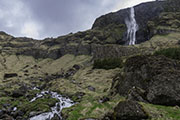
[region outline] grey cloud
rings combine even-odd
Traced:
[[[97,17],[110,11],[114,4],[113,2],[108,2],[111,4],[108,4],[102,5],[102,1],[90,0],[53,0],[53,3],[52,0],[29,0],[31,1],[26,1],[26,3],[30,8],[33,12],[34,17],[43,24],[44,28],[44,30],[42,34],[45,35],[46,33],[50,33],[45,36],[56,36],[62,34],[66,34],[71,32],[75,32],[81,30],[89,29],[92,25],[96,17]]]
[[[142,0],[12,0],[0,0],[0,29],[16,36],[25,36],[39,38],[51,37],[55,37],[72,32],[82,31],[88,29],[90,29],[95,19],[101,15],[105,14],[114,10],[115,9],[117,9],[118,5],[122,8],[123,3],[129,3],[137,1],[144,1]]]

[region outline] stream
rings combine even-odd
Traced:
[[[67,108],[72,106],[73,105],[74,105],[73,101],[66,97],[62,97],[64,96],[58,94],[57,92],[45,91],[41,91],[41,93],[37,94],[36,97],[35,97],[29,102],[32,102],[39,98],[40,98],[46,95],[51,95],[52,98],[56,98],[59,102],[57,102],[55,106],[51,108],[51,112],[48,112],[40,114],[36,116],[30,118],[29,120],[51,120],[51,118],[53,118],[56,113],[59,117],[59,118],[63,119],[62,118],[60,114],[63,108]]]

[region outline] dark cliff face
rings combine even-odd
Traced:
[[[121,10],[114,13],[110,13],[99,18],[95,22],[92,29],[86,31],[80,32],[74,34],[70,34],[56,38],[47,38],[43,40],[39,41],[33,39],[27,38],[16,38],[7,34],[3,32],[0,32],[0,52],[4,52],[8,54],[23,55],[32,56],[37,59],[40,58],[48,58],[57,59],[66,54],[81,55],[89,55],[99,59],[109,57],[120,57],[130,55],[145,51],[132,46],[121,46],[127,44],[127,32],[126,28],[125,21],[130,15],[130,9],[129,8]],[[180,10],[179,6],[180,4],[179,0],[171,0],[167,1],[158,1],[143,3],[134,7],[135,9],[136,20],[139,27],[136,38],[137,38],[137,44],[148,40],[156,34],[167,33],[175,32],[180,31],[180,16],[179,12]],[[153,45],[153,50],[155,48]]]
[[[121,95],[126,96],[126,94],[129,98],[127,99],[131,99],[139,101],[146,101],[150,103],[164,105],[172,106],[180,104],[180,97],[179,93],[180,89],[179,83],[180,85],[180,62],[163,56],[149,56],[145,55],[147,56],[135,56],[128,59],[127,59],[123,73],[124,74],[120,74],[116,77],[114,79],[112,86],[113,90],[115,88],[116,92],[120,94]],[[139,92],[139,97],[138,94],[135,98],[134,94],[135,90]]]
[[[151,21],[158,17],[164,10],[163,5],[164,7],[165,2],[161,1],[157,1],[153,2],[143,3],[134,7],[135,9],[135,18],[139,27],[139,30],[137,32],[137,42],[135,43],[140,43],[149,40],[150,36],[151,38],[148,28],[147,24],[149,20],[150,21]],[[102,28],[110,24],[125,24],[125,19],[129,17],[130,15],[130,9],[128,8],[126,9],[120,10],[114,13],[112,13],[99,17],[101,18],[96,19],[95,23],[93,25],[92,29],[101,28]],[[126,36],[127,33],[125,31],[123,41],[127,41]]]

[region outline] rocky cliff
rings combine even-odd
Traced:
[[[164,10],[163,5],[166,3],[163,1],[157,1],[155,2],[143,3],[134,7],[135,9],[135,18],[139,27],[138,31],[137,32],[137,39],[136,43],[140,43],[149,40],[152,36],[151,37],[150,32],[148,29],[148,21],[151,21],[158,17]],[[130,8],[127,8],[127,9],[116,11],[118,12],[108,14],[100,17],[101,18],[96,19],[95,23],[93,25],[93,29],[100,28],[102,28],[110,24],[117,24],[115,25],[121,24],[125,24],[125,20],[130,17]],[[124,34],[123,32],[123,37],[121,41],[124,41],[120,43],[122,44],[125,44],[127,41],[127,30],[125,30]]]
[[[104,15],[97,19],[93,25],[92,29],[85,31],[54,38],[47,38],[43,40],[36,40],[29,38],[21,37],[17,38],[0,31],[0,119],[17,120],[24,120],[42,113],[51,111],[52,106],[58,101],[51,97],[48,93],[33,102],[29,102],[44,90],[51,91],[55,91],[70,98],[77,103],[69,108],[63,109],[62,116],[69,120],[110,120],[139,120],[143,119],[156,120],[162,119],[175,120],[180,120],[179,116],[180,112],[179,108],[180,102],[179,88],[180,56],[179,58],[180,51],[179,47],[180,43],[180,17],[179,0],[169,0],[167,1],[157,1],[145,3],[135,6],[135,15],[139,28],[137,32],[137,45],[126,45],[127,41],[127,27],[124,20],[129,17],[130,9],[128,8]],[[53,119],[60,119],[57,114]],[[60,104],[58,109],[62,108]],[[108,69],[110,65],[112,69]]]
[[[15,38],[2,32],[0,33],[1,39],[1,51],[10,54],[23,55],[32,56],[36,58],[48,58],[57,59],[61,57],[66,54],[81,55],[91,55],[95,58],[113,57],[117,56],[119,57],[138,53],[143,50],[133,46],[129,47],[119,45],[124,45],[128,42],[127,37],[127,28],[125,24],[125,20],[129,15],[130,9],[128,8],[126,9],[120,10],[114,13],[108,14],[96,19],[95,23],[93,25],[92,29],[86,31],[59,37],[57,38],[47,38],[43,40],[39,41],[27,38]],[[137,32],[137,39],[136,43],[141,43],[152,39],[156,35],[160,35],[179,32],[180,25],[179,24],[179,18],[180,16],[178,11],[179,9],[176,4],[176,0],[174,1],[157,1],[153,2],[143,3],[134,7],[135,9],[135,17],[139,28]],[[169,3],[170,7],[166,7]]]

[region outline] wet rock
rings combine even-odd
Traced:
[[[148,117],[147,113],[146,113],[141,105],[134,101],[123,101],[121,102],[114,108],[114,112],[111,117],[111,120],[141,120],[148,119]]]
[[[95,92],[95,88],[91,86],[86,87],[88,88],[88,90]]]
[[[172,105],[172,106],[176,105],[180,105],[180,97],[179,93],[180,89],[180,62],[175,60],[170,59],[163,56],[135,56],[130,58],[126,61],[124,70],[124,74],[120,74],[114,78],[113,82],[112,87],[115,93],[118,93],[123,96],[127,96],[131,99],[136,100],[142,101],[146,100],[151,103],[153,104],[168,105]],[[133,87],[138,88],[138,90],[136,89],[133,90]],[[129,97],[128,95],[130,90],[131,90]]]
[[[10,116],[11,115],[14,119],[15,118],[18,116],[18,112],[16,110],[15,112],[11,112]]]
[[[0,115],[1,117],[4,113],[4,111],[2,110],[0,110]]]
[[[62,103],[63,104],[62,102],[61,105],[60,104],[59,102],[56,107],[57,107],[56,110],[59,111],[60,111],[61,106],[62,105],[63,107]]]
[[[16,111],[11,111],[11,113],[9,115],[13,116],[11,117],[18,119],[16,118],[24,115],[24,112],[18,110]]]
[[[12,107],[8,107],[6,110],[6,113],[11,114],[11,113],[13,110],[13,108]]]
[[[62,120],[60,118],[56,113],[53,117],[53,118],[50,119],[52,120]]]
[[[43,112],[37,111],[33,111],[29,113],[29,117],[31,117],[41,114]]]
[[[18,116],[23,116],[25,113],[23,111],[19,110],[17,112]]]
[[[24,117],[18,116],[17,115],[16,120],[26,120],[22,118]]]
[[[5,115],[0,116],[0,119],[5,120],[14,120],[14,118],[13,118],[7,114],[3,114]]]
[[[4,79],[15,77],[19,76],[18,75],[17,73],[5,73],[4,75]]]
[[[82,120],[98,120],[100,119],[92,118],[87,118],[83,119],[79,119]]]

